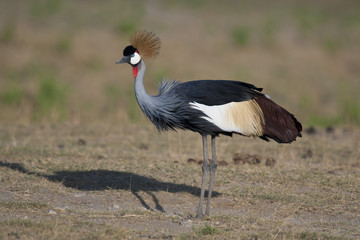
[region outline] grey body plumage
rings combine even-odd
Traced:
[[[159,131],[165,131],[170,129],[175,130],[175,128],[179,128],[184,129],[181,123],[181,120],[178,114],[183,111],[183,103],[180,98],[176,95],[170,93],[172,88],[180,83],[174,82],[169,83],[165,80],[160,84],[158,88],[159,92],[157,96],[152,96],[147,93],[144,87],[143,81],[146,68],[144,61],[141,61],[138,65],[138,74],[135,80],[135,95],[139,105],[142,110],[146,115],[149,118]]]
[[[188,96],[181,92],[182,88],[178,88],[184,83],[173,81],[168,82],[164,79],[158,86],[158,95],[152,96],[147,93],[144,87],[143,81],[146,68],[145,62],[141,61],[138,65],[138,74],[135,80],[135,95],[139,105],[142,110],[155,126],[160,131],[174,130],[179,129],[186,130],[186,129],[198,132],[202,135],[217,135],[223,131],[213,124],[203,119],[204,113],[195,109],[191,108],[190,104],[191,100]]]

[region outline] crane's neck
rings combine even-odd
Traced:
[[[154,102],[154,97],[148,94],[145,89],[144,84],[144,77],[146,69],[146,67],[145,63],[142,59],[134,68],[133,66],[133,72],[135,79],[135,94],[137,101],[139,105],[143,111],[147,115],[147,110],[153,106]]]

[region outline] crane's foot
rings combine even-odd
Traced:
[[[210,216],[210,209],[207,208],[205,212],[205,216]]]
[[[202,219],[204,217],[204,213],[203,215],[202,211],[198,211],[196,215],[197,220],[198,219]]]

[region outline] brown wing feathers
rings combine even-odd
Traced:
[[[263,95],[258,95],[255,99],[259,105],[263,112],[265,121],[264,131],[263,134],[264,134],[263,138],[266,140],[267,137],[275,140],[280,143],[289,143],[295,140],[297,136],[301,137],[302,126],[300,122],[298,122],[294,115],[290,113],[285,109],[278,105],[270,99]]]

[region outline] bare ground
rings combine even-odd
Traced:
[[[49,126],[22,126],[1,128],[0,185],[0,239],[136,239],[140,238],[189,239],[360,239],[360,211],[360,133],[359,128],[315,129],[315,133],[310,132],[293,144],[282,145],[236,136],[232,138],[222,137],[217,140],[218,157],[221,162],[216,177],[211,216],[202,220],[195,219],[201,180],[201,139],[197,134],[186,132],[158,134],[149,124],[143,127],[132,125],[120,127],[108,125],[78,126],[64,124]],[[236,153],[258,155],[261,162],[235,163],[232,156]],[[265,162],[268,157],[276,160],[275,166],[266,166]]]

